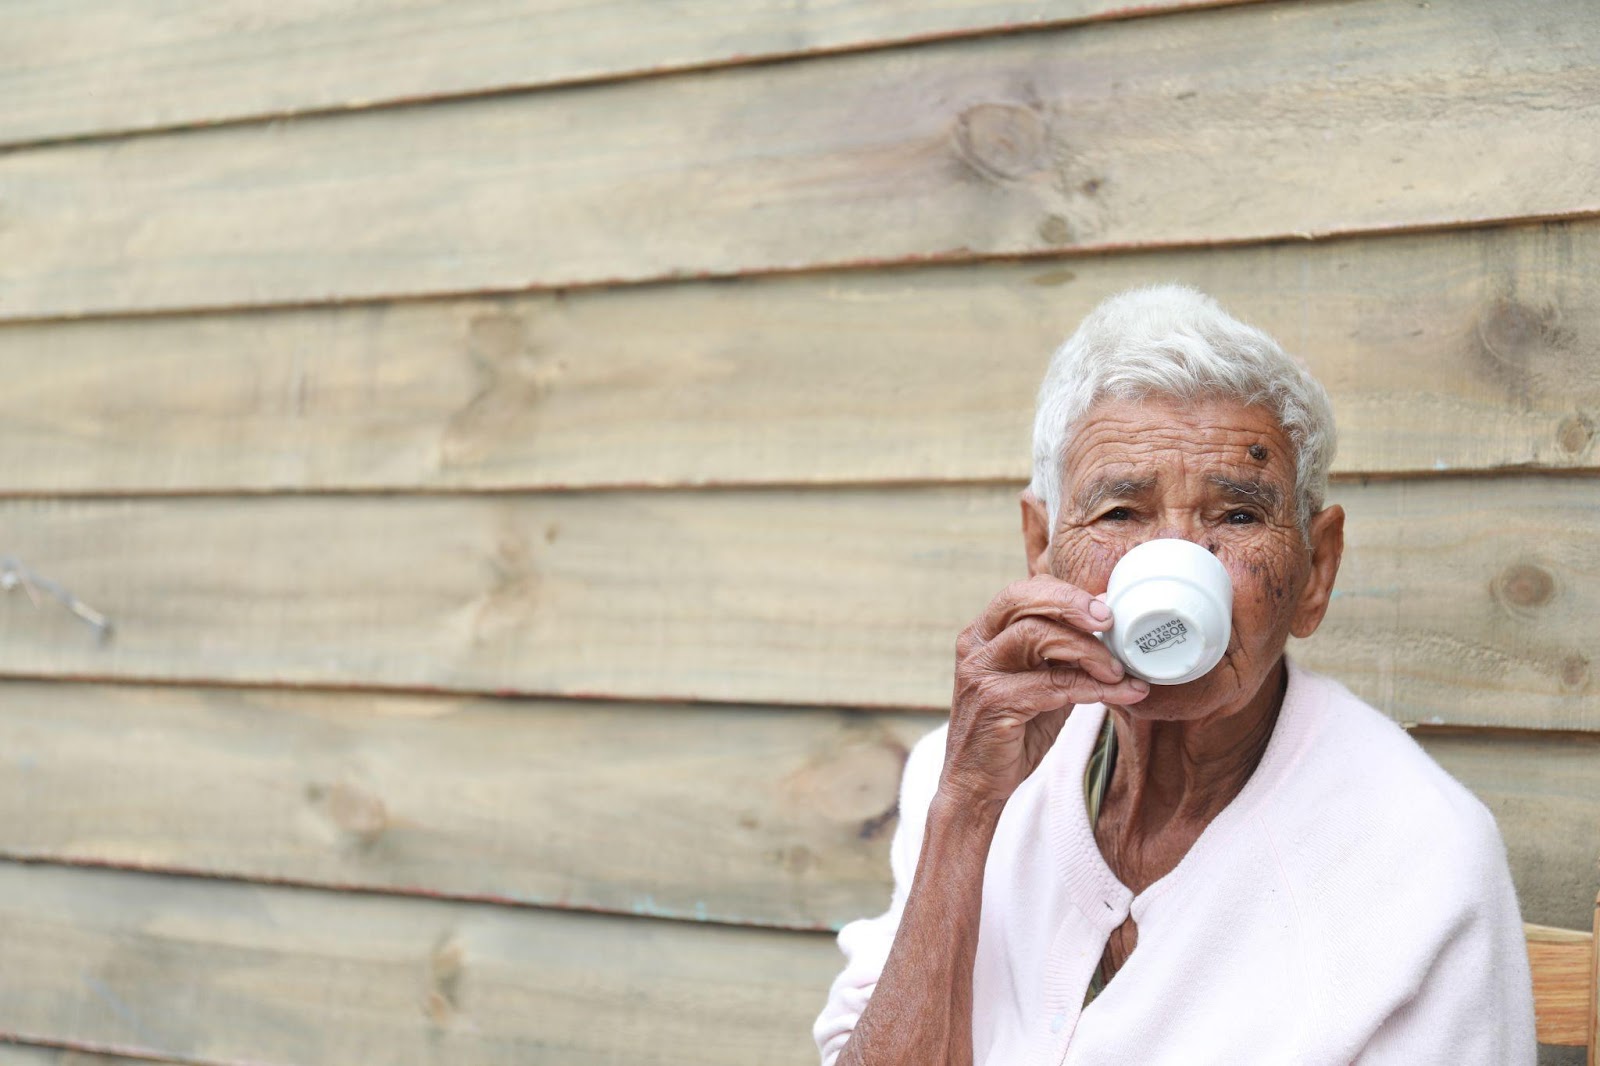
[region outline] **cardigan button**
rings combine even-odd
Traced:
[[[1065,1014],[1058,1013],[1052,1020],[1051,1027],[1052,1034],[1057,1034],[1065,1026],[1067,1019]]]

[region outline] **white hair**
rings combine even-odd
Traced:
[[[1053,531],[1060,511],[1062,468],[1066,446],[1086,413],[1099,401],[1165,398],[1187,402],[1216,396],[1263,407],[1272,412],[1294,447],[1296,467],[1295,506],[1300,532],[1307,534],[1310,516],[1323,506],[1336,439],[1331,403],[1323,386],[1268,335],[1229,316],[1210,296],[1183,285],[1161,285],[1131,290],[1106,299],[1093,310],[1054,355],[1038,393],[1034,428],[1032,493],[1046,503]]]

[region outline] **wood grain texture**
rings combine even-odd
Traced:
[[[105,871],[0,864],[0,1030],[32,1039],[75,1040],[160,1056],[222,1064],[482,1066],[532,1062],[554,1066],[805,1063],[816,1056],[807,1030],[841,961],[828,936],[288,889]]]
[[[1592,924],[1594,899],[1600,892],[1600,737],[1571,735],[1545,736],[1491,732],[1440,731],[1419,727],[1412,735],[1439,764],[1476,794],[1493,812],[1504,840],[1525,921],[1570,929],[1588,929]]]
[[[1344,679],[1359,695],[1405,722],[1595,730],[1595,655],[1582,636],[1600,615],[1600,549],[1585,542],[1600,529],[1600,498],[1594,479],[1575,477],[1523,480],[1451,479],[1389,482],[1343,487],[1333,497],[1347,508],[1346,549],[1329,615],[1314,639],[1290,644],[1309,664]]]
[[[245,0],[145,2],[133,10],[78,0],[10,2],[0,14],[0,96],[9,102],[0,119],[0,144],[112,133],[479,93],[880,45],[922,39],[1208,5],[1207,0],[1160,0],[1136,5],[1107,0],[942,0],[938,5],[897,0],[825,0],[798,5],[770,0],[696,0],[668,5],[648,0],[454,0],[406,0],[359,8],[326,0],[299,0],[267,6]]]
[[[943,716],[490,700],[10,682],[1,687],[0,857],[118,865],[213,875],[756,925],[828,928],[883,910],[891,887],[887,859],[904,752]],[[1418,738],[1430,754],[1490,806],[1506,840],[1525,918],[1546,924],[1585,927],[1600,883],[1600,738],[1424,732]]]
[[[1588,1014],[1586,1060],[1587,1066],[1596,1066],[1600,1061],[1600,894],[1596,895],[1591,928],[1592,932],[1589,984],[1591,995]]]
[[[0,509],[8,550],[112,619],[117,628],[106,642],[52,601],[36,608],[18,592],[0,599],[0,674],[396,687],[469,691],[946,709],[956,634],[1023,566],[1014,489],[1002,485],[893,490],[558,494],[496,497],[303,497],[8,501]],[[1596,730],[1589,624],[1597,614],[1597,496],[1592,478],[1535,477],[1381,482],[1341,486],[1336,498],[1350,512],[1345,559],[1333,607],[1319,635],[1294,650],[1403,721]]]
[[[0,491],[35,493],[367,489],[505,489],[631,485],[1027,478],[1033,394],[1051,350],[1103,296],[1159,278],[1194,283],[1304,357],[1331,390],[1342,429],[1337,473],[1600,467],[1600,362],[1600,222],[1584,222],[1400,237],[1089,258],[1062,264],[1007,264],[775,278],[516,297],[0,326]]]
[[[1468,1],[1430,6],[1367,1],[1255,5],[1006,37],[426,107],[16,151],[0,155],[0,316],[11,318],[593,284],[853,264],[1234,241],[1600,212],[1600,65],[1600,37],[1569,32],[1591,14],[1586,0]]]
[[[0,856],[63,860],[703,920],[820,929],[883,910],[888,900],[888,842],[895,828],[900,771],[909,745],[943,718],[805,711],[394,697],[338,694],[11,683],[1,686],[0,745],[8,771],[0,776]]]
[[[1592,978],[1596,948],[1594,933],[1531,925],[1527,929],[1528,955],[1533,978],[1538,1039],[1540,1043],[1565,1046],[1588,1046],[1593,1034],[1591,1023],[1596,993]]]

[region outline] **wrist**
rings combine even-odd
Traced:
[[[954,834],[988,836],[993,835],[1006,800],[977,797],[950,793],[941,788],[935,795],[930,805],[928,815],[928,829]]]

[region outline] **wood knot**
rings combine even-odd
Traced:
[[[380,798],[358,787],[341,782],[328,788],[311,792],[312,796],[323,803],[328,817],[339,829],[365,843],[371,843],[380,837],[391,824],[386,806]]]
[[[1566,370],[1575,363],[1578,344],[1576,333],[1563,325],[1560,309],[1554,305],[1536,306],[1508,298],[1499,300],[1487,307],[1477,322],[1476,332],[1481,364],[1490,377],[1503,386],[1510,396],[1526,403],[1535,393],[1554,394],[1571,387],[1571,374]]]
[[[1502,603],[1515,608],[1532,609],[1544,606],[1552,600],[1557,590],[1555,577],[1546,569],[1538,565],[1522,563],[1509,567],[1494,580],[1493,593]]]
[[[967,108],[957,119],[954,135],[959,154],[975,170],[987,177],[1003,180],[1019,179],[1041,169],[1047,158],[1049,131],[1044,119],[1031,108],[1014,104],[982,103]]]
[[[1504,364],[1513,365],[1522,362],[1525,352],[1540,341],[1551,316],[1549,311],[1542,311],[1513,300],[1505,299],[1496,302],[1480,317],[1477,330],[1479,339],[1486,351]]]
[[[804,845],[794,845],[779,850],[775,856],[780,866],[788,873],[796,877],[803,877],[808,870],[817,865],[818,857],[816,853]]]
[[[484,462],[509,440],[525,439],[539,408],[567,373],[566,361],[538,351],[529,335],[529,324],[523,315],[497,312],[477,315],[468,324],[466,354],[477,382],[473,395],[447,419],[439,445],[439,463],[445,468]]]
[[[1588,687],[1590,679],[1590,663],[1582,654],[1573,653],[1563,660],[1560,669],[1560,679],[1563,686],[1568,692],[1581,692]]]
[[[469,352],[482,362],[488,364],[501,363],[518,358],[527,347],[526,321],[520,315],[500,312],[475,315],[468,324]]]
[[[447,936],[434,949],[429,958],[428,987],[424,1002],[425,1013],[436,1024],[442,1025],[448,1022],[459,1009],[460,986],[465,952],[459,941]]]
[[[882,835],[897,822],[899,813],[898,801],[882,812],[863,821],[857,831],[858,838],[865,841],[871,841]]]
[[[1043,219],[1038,228],[1038,233],[1042,241],[1051,246],[1067,245],[1074,242],[1075,234],[1072,224],[1067,218],[1056,214],[1050,214]]]
[[[1586,416],[1580,413],[1571,415],[1562,421],[1557,428],[1556,436],[1559,447],[1569,455],[1578,455],[1588,448],[1594,437],[1595,427],[1592,421]]]
[[[817,756],[785,778],[786,789],[797,805],[834,822],[859,824],[879,817],[896,805],[900,779],[907,754],[905,748],[887,737],[846,742]]]
[[[521,527],[518,513],[509,507],[496,513],[493,530],[494,542],[484,561],[490,577],[487,589],[474,600],[470,623],[471,640],[477,645],[498,642],[529,624],[538,607],[542,581],[539,556],[539,544]],[[559,526],[552,524],[538,537],[546,545],[554,543],[560,536]]]

